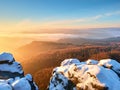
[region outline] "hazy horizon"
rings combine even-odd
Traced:
[[[1,13],[0,20],[0,41],[1,49],[2,51],[6,50],[11,49],[11,46],[16,48],[17,47],[24,44],[28,43],[34,40],[47,41],[53,41],[57,40],[61,38],[70,38],[77,37],[81,38],[100,39],[120,36],[120,1],[118,0],[90,0],[92,1],[86,0],[50,0],[35,0],[37,1],[29,0],[4,0],[0,1],[0,9]]]
[[[71,33],[72,30],[79,30],[79,31],[91,28],[120,28],[120,1],[118,0],[99,0],[101,1],[95,0],[90,0],[92,1],[87,0],[83,1],[83,0],[76,1],[70,0],[50,0],[52,1],[46,0],[35,1],[31,0],[11,0],[13,1],[7,0],[3,0],[5,1],[0,1],[0,9],[1,13],[0,20],[0,32],[7,33],[12,33],[14,37],[14,33],[31,33],[36,34],[33,32],[43,33],[41,32],[48,33],[64,33],[67,29],[68,34]],[[97,29],[98,32],[101,30]]]

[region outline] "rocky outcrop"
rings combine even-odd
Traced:
[[[67,59],[62,62],[60,67],[56,67],[53,71],[53,74],[50,80],[50,84],[49,85],[48,90],[120,90],[120,63],[117,62],[117,61],[110,59],[106,59],[98,61],[89,59],[85,62],[80,62],[80,60],[76,59]]]
[[[24,75],[24,72],[20,63],[16,62],[12,54],[8,53],[1,53],[0,56],[0,90],[38,90],[38,88],[33,80],[32,76],[30,74]]]

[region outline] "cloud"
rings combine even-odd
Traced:
[[[104,16],[111,16],[116,15],[120,15],[120,11],[115,11],[117,12],[105,13]]]
[[[90,20],[95,20],[99,19],[103,17],[103,15],[96,15],[98,16],[91,17]]]
[[[91,22],[92,21],[93,22],[102,18],[104,18],[116,15],[120,15],[120,11],[114,11],[116,12],[111,12],[98,15],[93,16],[91,17],[81,18],[73,19],[65,20],[51,21],[53,22],[49,21],[51,22],[46,22],[46,24],[53,25],[63,25],[67,24],[65,25],[71,24],[69,25],[77,23]]]
[[[120,23],[116,22],[107,22],[107,23],[100,21],[102,22],[96,22],[96,21],[101,19],[104,18],[113,16],[118,15],[120,15],[120,11],[118,10],[119,11],[110,12],[106,13],[93,16],[89,17],[82,18],[72,19],[63,20],[57,19],[59,20],[42,21],[44,22],[40,21],[37,21],[37,22],[33,20],[29,19],[24,19],[20,21],[12,23],[13,22],[2,23],[1,21],[0,25],[0,29],[1,31],[12,32],[29,32],[34,31],[45,32],[43,31],[47,32],[51,32],[49,31],[53,30],[56,32],[58,31],[56,30],[64,29],[62,30],[69,29],[73,29],[88,28],[94,28],[109,27],[119,27],[120,25]]]
[[[58,25],[67,24],[80,23],[87,22],[99,19],[103,17],[103,15],[97,15],[92,17],[86,18],[82,18],[74,19],[64,20],[52,21],[53,22],[49,21],[51,22],[47,22],[44,24],[54,25]]]

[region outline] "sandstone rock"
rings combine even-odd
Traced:
[[[106,59],[98,61],[90,59],[85,62],[79,62],[79,60],[77,59],[65,59],[61,64],[61,66],[57,67],[53,70],[53,74],[50,80],[49,88],[47,89],[52,90],[120,90],[120,63],[117,62],[117,61],[110,59]]]
[[[33,80],[32,76],[29,74],[28,74],[24,76],[24,72],[20,63],[16,62],[12,54],[8,53],[3,53],[1,54],[0,55],[0,90],[38,90],[38,88]]]

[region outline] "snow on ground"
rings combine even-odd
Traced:
[[[90,59],[85,62],[81,62],[77,59],[67,59],[62,62],[60,67],[56,67],[53,71],[53,76],[52,76],[50,81],[49,90],[120,90],[120,63],[117,62],[117,61],[110,59],[105,59],[98,61]]]

